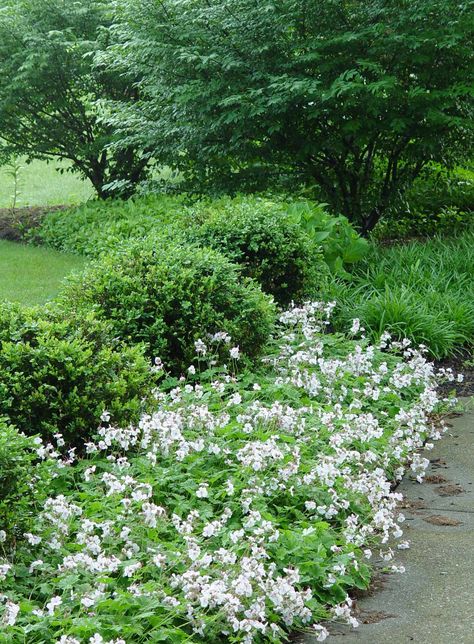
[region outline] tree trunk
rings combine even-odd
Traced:
[[[103,189],[103,187],[106,183],[106,176],[105,178],[106,169],[102,163],[97,160],[89,161],[89,167],[87,173],[87,175],[92,184],[99,199],[106,199],[108,195]]]
[[[380,208],[376,205],[371,211],[367,217],[363,220],[362,225],[360,229],[360,233],[364,238],[368,237],[369,233],[372,231],[380,219],[382,215]]]

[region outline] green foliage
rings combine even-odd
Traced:
[[[32,0],[4,0],[0,13],[0,135],[6,154],[23,155],[28,159],[67,159],[72,163],[71,168],[89,179],[99,196],[133,192],[136,182],[143,176],[148,161],[134,146],[126,145],[119,151],[112,151],[110,144],[114,138],[113,129],[103,121],[107,113],[103,100],[137,100],[138,94],[121,76],[94,65],[94,54],[111,42],[106,29],[111,23],[110,3],[106,0],[81,0],[73,2],[58,0],[39,2]]]
[[[243,274],[256,280],[265,292],[271,294],[279,304],[286,305],[293,301],[299,302],[324,291],[327,284],[327,270],[321,255],[320,245],[312,240],[297,222],[293,223],[286,217],[282,203],[256,198],[238,198],[212,201],[207,205],[199,203],[195,209],[197,217],[203,220],[202,224],[191,229],[188,234],[190,239],[202,245],[215,248],[224,254],[233,262],[241,266]]]
[[[314,244],[320,244],[323,251],[324,258],[333,274],[346,277],[350,276],[346,269],[350,265],[354,264],[364,258],[369,249],[368,242],[357,233],[346,217],[342,216],[334,217],[328,214],[325,208],[326,204],[318,204],[311,202],[296,202],[288,208],[288,214],[293,221],[301,226],[312,239]]]
[[[37,453],[38,446],[34,438],[28,437],[19,432],[4,419],[0,418],[0,530],[5,532],[7,541],[9,545],[27,529],[41,508],[41,500],[46,494],[44,487],[47,475],[46,468],[40,465]],[[0,539],[0,550],[2,545]]]
[[[419,211],[408,211],[381,221],[374,230],[371,237],[382,242],[397,240],[406,240],[415,237],[430,237],[436,235],[450,235],[473,227],[474,221],[473,211],[461,211],[457,208],[447,206],[436,212],[430,214]]]
[[[367,233],[388,212],[427,164],[435,160],[451,167],[469,154],[473,137],[473,42],[472,0],[434,0],[350,2],[343,0],[323,0],[311,3],[288,0],[262,5],[251,0],[162,0],[122,0],[117,9],[117,24],[111,32],[119,42],[98,55],[98,61],[122,74],[141,75],[142,100],[135,104],[117,102],[111,119],[121,141],[149,147],[157,161],[182,171],[184,177],[207,186],[218,183],[233,190],[239,179],[263,186],[263,181],[290,175],[297,184],[316,187],[335,212],[343,214]]]
[[[385,331],[400,339],[407,337],[416,345],[425,344],[433,357],[442,358],[451,355],[463,347],[474,345],[474,248],[474,233],[468,232],[452,238],[435,238],[427,242],[414,242],[387,248],[373,246],[370,255],[355,270],[351,284],[339,282],[332,294],[342,306],[335,322],[342,327],[352,318],[359,318],[371,338],[375,338]]]
[[[467,170],[458,169],[449,173],[445,167],[429,167],[414,184],[412,188],[407,194],[407,203],[412,210],[428,214],[435,214],[447,208],[452,208],[464,212],[474,212],[474,173]]]
[[[152,234],[165,234],[171,237],[185,235],[190,239],[216,248],[242,266],[245,274],[255,279],[282,304],[320,291],[325,288],[326,272],[321,263],[320,249],[332,272],[343,274],[348,266],[364,256],[368,243],[359,237],[345,217],[332,218],[321,205],[311,202],[296,202],[288,204],[281,199],[245,196],[236,198],[204,199],[192,203],[183,196],[149,195],[122,201],[96,201],[68,211],[49,212],[38,228],[31,231],[30,236],[36,243],[42,243],[62,251],[95,257],[112,250],[124,240],[143,239]]]
[[[38,433],[48,437],[60,431],[71,444],[79,444],[91,436],[99,424],[101,414],[106,410],[113,413],[118,422],[125,423],[137,419],[142,407],[141,400],[149,389],[151,373],[141,347],[125,347],[114,340],[107,325],[94,319],[91,315],[66,319],[55,309],[26,309],[13,305],[3,304],[0,309],[0,415],[6,416],[20,430],[28,434]]]
[[[13,211],[17,207],[21,194],[22,175],[23,167],[19,159],[14,157],[6,166],[6,175],[11,179],[12,187],[12,193],[10,196],[10,207]]]
[[[459,169],[451,173],[442,168],[431,167],[424,172],[407,194],[405,202],[389,217],[381,222],[374,231],[374,236],[378,238],[402,238],[415,235],[420,236],[449,233],[471,227],[474,222],[474,174],[466,170]]]
[[[70,252],[92,257],[97,257],[106,251],[112,251],[123,241],[135,238],[145,238],[151,233],[157,233],[170,224],[177,222],[184,216],[185,207],[183,196],[170,197],[162,195],[149,195],[125,200],[92,201],[70,210],[47,213],[39,228],[31,231],[30,236],[38,243],[42,243],[64,252]]]
[[[195,355],[194,342],[200,338],[207,342],[207,334],[225,331],[231,335],[233,343],[249,356],[258,355],[272,331],[275,313],[273,304],[251,280],[242,279],[236,267],[217,251],[153,237],[127,244],[96,262],[82,274],[72,279],[62,298],[66,316],[75,311],[92,310],[101,319],[111,323],[115,335],[130,343],[145,342],[150,357],[160,357],[167,368],[178,371],[190,365]]]

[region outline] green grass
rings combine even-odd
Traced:
[[[90,183],[81,179],[79,175],[68,172],[60,173],[55,168],[67,169],[68,163],[53,162],[48,164],[44,161],[33,161],[30,165],[20,161],[20,169],[18,174],[19,182],[19,192],[16,207],[71,204],[73,205],[81,203],[94,196],[94,192]],[[14,188],[14,180],[10,174],[10,166],[2,166],[0,170],[0,208],[8,208],[12,207]]]
[[[438,237],[425,242],[418,241],[389,247],[373,246],[371,254],[356,270],[353,283],[349,285],[340,283],[336,285],[334,296],[341,304],[338,322],[346,324],[348,320],[358,317],[372,338],[377,338],[385,329],[398,338],[407,337],[415,344],[425,344],[434,358],[443,358],[454,354],[463,348],[474,346],[474,232],[466,232],[449,238]]]
[[[79,257],[44,248],[38,248],[0,240],[0,300],[7,300],[29,305],[41,304],[55,296],[64,277],[74,269],[81,269],[85,262]]]

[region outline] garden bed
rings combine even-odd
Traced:
[[[15,241],[20,241],[24,238],[25,231],[38,227],[47,213],[55,211],[66,210],[68,206],[32,206],[12,209],[10,208],[0,208],[0,239]]]
[[[99,430],[86,444],[87,457],[78,461],[58,434],[50,446],[30,445],[44,460],[26,478],[43,482],[33,495],[38,509],[24,530],[27,543],[18,541],[11,555],[2,563],[5,637],[70,644],[137,641],[280,642],[293,629],[312,632],[320,642],[328,635],[321,622],[328,618],[355,624],[349,594],[353,588],[365,589],[370,581],[370,559],[381,556],[393,573],[399,570],[388,542],[395,537],[404,548],[397,506],[401,495],[391,490],[391,481],[400,479],[407,469],[420,480],[428,462],[417,453],[423,444],[442,435],[431,418],[440,408],[435,370],[417,351],[384,339],[380,348],[323,332],[333,305],[310,304],[283,314],[277,340],[260,371],[239,373],[240,353],[223,333],[196,343],[197,357],[184,378],[165,381],[153,404],[137,426],[118,428],[104,409]],[[218,346],[228,352],[227,368],[212,362]],[[4,533],[7,546],[12,536]]]

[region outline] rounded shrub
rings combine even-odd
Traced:
[[[188,244],[149,238],[147,241],[130,244],[99,260],[80,275],[72,279],[63,294],[62,301],[67,313],[85,309],[93,311],[96,316],[112,325],[115,334],[128,343],[146,343],[150,357],[160,357],[168,369],[175,372],[188,367],[195,355],[194,342],[200,338],[205,340],[207,334],[225,330],[245,354],[251,357],[258,354],[269,337],[275,321],[275,307],[271,298],[263,294],[258,285],[251,280],[243,279],[238,270],[230,261],[217,251]]]
[[[212,201],[207,208],[200,204],[196,210],[202,221],[201,225],[194,227],[188,231],[188,237],[199,244],[213,247],[223,253],[233,262],[239,264],[244,275],[252,278],[259,282],[266,293],[273,295],[276,301],[284,306],[292,301],[301,302],[307,297],[314,296],[323,290],[327,282],[328,270],[320,249],[310,238],[300,225],[290,221],[279,204],[256,198],[238,198]]]
[[[0,415],[6,416],[18,429],[28,434],[39,433],[47,438],[59,431],[69,443],[78,444],[90,437],[99,424],[102,412],[106,410],[110,412],[114,422],[124,424],[138,420],[142,406],[142,399],[150,389],[150,366],[143,354],[143,346],[128,347],[114,339],[108,326],[89,315],[84,318],[59,319],[57,312],[40,309],[26,310],[10,305],[1,305],[0,310]]]

